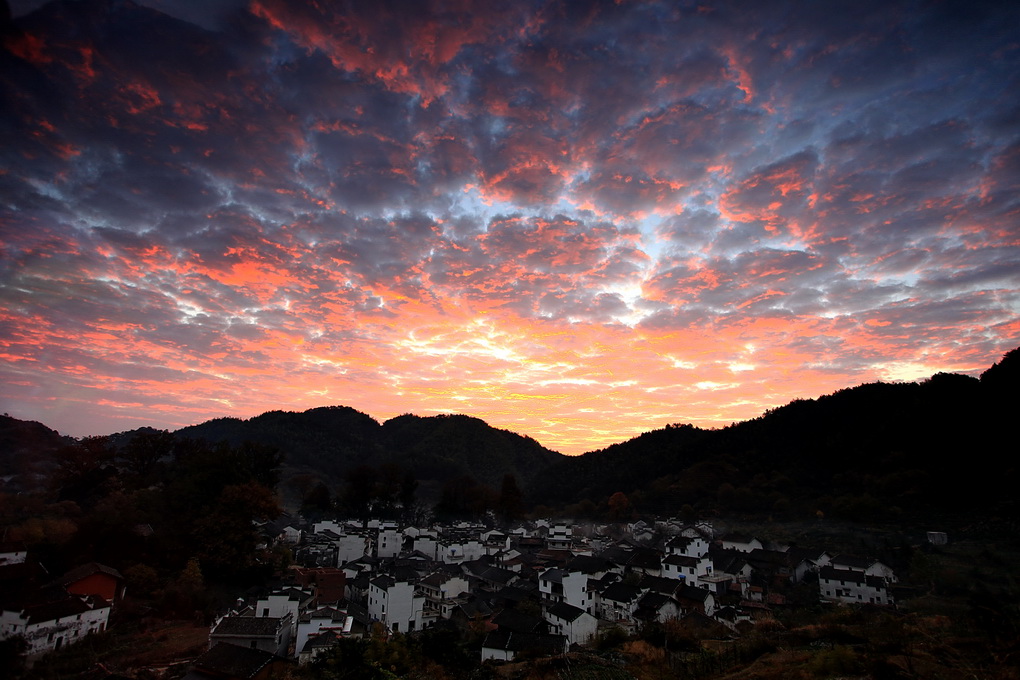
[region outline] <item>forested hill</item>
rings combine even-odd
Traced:
[[[282,489],[303,495],[320,482],[331,494],[360,485],[387,489],[392,498],[416,483],[418,499],[433,503],[442,494],[493,496],[506,475],[513,475],[529,503],[580,516],[608,516],[610,497],[621,492],[629,503],[615,506],[617,514],[736,513],[801,518],[821,514],[868,521],[963,510],[1015,514],[1014,493],[1018,480],[1012,423],[1020,377],[1020,347],[976,378],[942,372],[920,383],[864,384],[815,399],[797,400],[754,419],[714,431],[676,424],[582,456],[568,457],[549,450],[527,437],[491,427],[477,418],[460,415],[424,417],[405,414],[380,424],[369,416],[346,406],[321,407],[300,413],[272,411],[250,419],[220,418],[174,432],[175,440],[195,439],[238,446],[247,441],[276,448],[283,454]],[[5,417],[0,422],[0,458],[8,492],[20,490],[19,474],[47,464],[50,454],[68,441],[44,426]],[[120,449],[144,429],[109,438]]]
[[[249,440],[276,447],[285,455],[285,479],[305,474],[335,485],[342,483],[352,470],[361,466],[381,467],[388,464],[414,476],[427,496],[438,497],[438,489],[444,483],[460,477],[468,477],[493,489],[498,489],[505,474],[512,474],[526,491],[536,477],[562,456],[543,447],[533,439],[489,426],[482,420],[462,415],[445,415],[426,417],[402,415],[380,424],[369,416],[348,407],[335,406],[312,409],[301,413],[272,411],[250,419],[222,418],[179,430],[177,436],[216,442],[225,440],[234,446]]]
[[[532,492],[546,504],[568,506],[581,515],[617,492],[623,492],[633,510],[640,513],[675,513],[686,505],[691,512],[751,513],[781,517],[805,517],[818,512],[856,520],[894,519],[905,514],[993,511],[1001,515],[1014,515],[1017,469],[1013,420],[1020,377],[1020,352],[1017,348],[978,378],[941,373],[919,383],[865,384],[816,399],[797,400],[754,419],[714,431],[682,425],[646,433],[634,439],[554,464]]]
[[[271,411],[249,419],[223,417],[179,430],[174,434],[180,438],[199,439],[214,442],[226,441],[232,445],[252,441],[278,448],[284,455],[285,464],[290,468],[311,470],[328,481],[340,481],[347,470],[362,464],[377,465],[385,455],[382,439],[382,428],[376,420],[352,408],[341,406],[317,408],[302,412]]]
[[[51,454],[60,448],[73,442],[72,438],[66,437],[38,422],[18,420],[3,413],[0,417],[0,477],[6,477],[12,482],[5,486],[6,490],[16,492],[33,485],[33,480],[46,473],[52,464]]]

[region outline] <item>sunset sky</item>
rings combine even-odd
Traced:
[[[218,417],[344,404],[382,420],[401,414],[464,413],[529,436],[562,453],[580,454],[677,421],[712,428],[758,416],[766,409],[866,382],[916,380],[941,370],[978,374],[1020,341],[1020,4],[1003,2],[687,2],[364,2],[107,0],[50,2],[11,1],[0,66],[0,410],[79,437],[149,426],[172,429]]]

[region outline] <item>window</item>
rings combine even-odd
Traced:
[[[269,608],[263,608],[262,613],[262,617],[269,617]]]

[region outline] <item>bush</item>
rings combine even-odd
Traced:
[[[824,678],[860,674],[864,671],[862,662],[853,650],[844,646],[837,646],[831,649],[822,651],[815,655],[808,666],[812,673],[817,677]]]
[[[620,627],[614,626],[596,636],[595,645],[599,651],[607,651],[618,647],[628,640],[628,634]]]

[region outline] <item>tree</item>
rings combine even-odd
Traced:
[[[495,505],[496,494],[490,487],[480,484],[471,475],[463,475],[446,482],[443,487],[440,500],[435,509],[436,514],[443,517],[476,517],[482,515]]]
[[[370,680],[383,679],[388,676],[377,666],[371,663],[366,657],[369,643],[365,640],[348,638],[341,638],[331,647],[327,653],[317,658],[312,665],[313,677],[320,678],[324,680]]]
[[[302,499],[301,511],[304,516],[311,518],[317,518],[331,511],[333,500],[328,488],[323,482],[319,481],[313,487],[303,494]]]
[[[354,515],[367,517],[371,510],[379,478],[379,473],[374,467],[362,464],[348,471],[346,475],[346,486],[341,498],[346,510]]]
[[[159,586],[159,576],[155,569],[148,565],[139,563],[130,566],[125,569],[123,573],[128,585],[129,591],[134,596],[148,597],[154,594]]]
[[[115,452],[107,437],[99,436],[81,438],[74,444],[62,448],[56,454],[59,478],[66,480],[81,477],[112,463],[114,459]]]
[[[501,520],[506,524],[520,517],[522,512],[522,502],[523,496],[517,484],[515,476],[510,473],[506,473],[503,478],[499,497],[497,503],[497,511]]]
[[[271,490],[253,481],[225,487],[208,512],[195,523],[193,537],[197,554],[210,573],[225,580],[235,578],[254,566],[257,560],[256,548],[259,541],[259,537],[252,520],[267,521],[278,516],[281,512],[275,496]]]
[[[623,521],[633,517],[634,512],[628,497],[622,492],[618,491],[611,496],[608,501],[609,513],[609,518],[614,521]]]
[[[409,516],[409,514],[414,512],[416,494],[419,483],[413,472],[409,471],[405,473],[401,485],[399,495],[399,501],[405,516]]]
[[[165,593],[165,605],[179,616],[186,616],[204,608],[205,602],[205,582],[198,558],[192,557],[187,562],[180,574],[168,584]]]
[[[133,488],[145,488],[155,481],[154,474],[158,469],[162,461],[170,459],[173,454],[175,439],[173,435],[167,431],[152,430],[140,432],[134,436],[119,454],[118,460],[133,483]]]
[[[61,500],[72,500],[83,508],[91,507],[117,485],[117,472],[113,465],[115,452],[107,437],[85,437],[74,444],[61,448],[56,454],[57,468],[53,475],[53,481]]]

